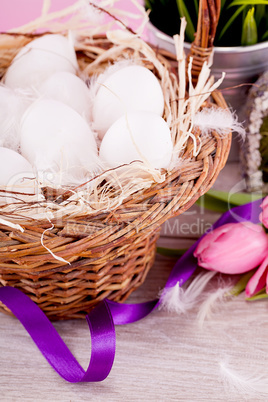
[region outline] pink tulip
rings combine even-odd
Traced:
[[[261,205],[262,211],[259,216],[259,218],[263,225],[267,228],[268,228],[268,195],[263,201]]]
[[[260,266],[256,272],[251,278],[247,284],[246,289],[246,297],[250,297],[257,293],[261,290],[266,286],[266,293],[268,293],[268,256],[267,256]]]
[[[198,265],[207,269],[229,274],[237,274],[246,272],[258,266],[265,258],[268,254],[268,238],[261,226],[247,221],[242,223],[232,223],[224,225],[207,234],[199,243],[193,255],[198,258]]]

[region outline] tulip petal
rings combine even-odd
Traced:
[[[260,265],[266,257],[268,253],[268,237],[261,226],[248,222],[234,223],[224,225],[207,234],[199,243],[193,255],[198,258],[198,265],[204,268],[217,271],[228,274],[235,274],[247,272]]]
[[[246,297],[250,297],[257,293],[262,289],[264,288],[267,282],[267,278],[268,270],[267,265],[268,267],[268,256],[267,256],[260,266],[256,272],[249,281],[246,287]]]
[[[233,224],[226,224],[220,227],[215,230],[208,233],[206,235],[199,243],[195,251],[194,252],[194,256],[196,257],[206,250],[209,246],[220,238],[222,234],[226,233],[229,229],[229,226]]]
[[[268,195],[263,201],[261,205],[262,211],[259,216],[259,219],[262,224],[267,228],[268,228]]]
[[[263,209],[268,206],[268,196],[266,196],[263,201],[261,205],[262,210]]]

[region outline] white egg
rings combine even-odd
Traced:
[[[16,152],[10,149],[4,147],[0,147],[0,188],[9,191],[13,191],[22,193],[33,194],[35,193],[35,188],[34,173],[31,165],[23,156]],[[14,195],[14,199],[9,193],[8,195],[1,191],[0,194],[0,204],[11,202],[17,202],[16,198],[20,199],[22,197],[19,195]]]
[[[87,120],[89,120],[90,106],[89,90],[87,86],[84,81],[75,75],[71,73],[67,72],[57,72],[51,76],[42,84],[38,90],[39,94],[43,95],[48,98],[60,101],[71,107]]]
[[[0,85],[0,145],[14,150],[18,150],[19,146],[19,123],[23,113],[27,107],[29,103],[27,99],[21,96],[12,89],[7,87],[3,85]]]
[[[94,129],[99,132],[99,137],[103,138],[104,134],[113,123],[127,111],[146,111],[155,113],[162,116],[164,107],[164,98],[162,89],[156,76],[147,68],[139,65],[129,65],[125,67],[117,69],[110,74],[108,68],[107,72],[98,78],[96,82],[97,88],[96,94],[93,100],[93,107],[92,116]]]
[[[29,43],[21,49],[12,62],[6,73],[4,80],[6,85],[12,88],[23,88],[31,86],[37,86],[52,74],[58,71],[67,71],[74,74],[78,68],[75,51],[71,40],[59,34],[52,34],[50,35],[45,35],[36,39]]]
[[[100,159],[105,162],[107,166],[112,168],[138,160],[149,163],[150,166],[158,169],[163,168],[167,168],[171,160],[173,147],[169,128],[163,117],[151,112],[130,112],[119,118],[109,129],[106,133],[102,141],[100,148]]]
[[[58,101],[45,99],[37,101],[32,105],[28,109],[23,116],[21,126],[21,152],[33,165],[38,172],[39,177],[43,180],[57,185],[72,184],[84,179],[89,172],[96,172],[98,160],[97,151],[97,147],[94,135],[87,123],[79,114],[68,106]]]

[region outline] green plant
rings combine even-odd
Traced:
[[[220,17],[217,31],[214,43],[217,46],[245,46],[268,40],[268,0],[222,0]],[[180,18],[184,16],[187,20],[186,35],[186,40],[190,42],[194,41],[194,34],[196,30],[198,11],[198,0],[145,0],[145,7],[151,10],[150,15],[151,22],[162,31],[171,36],[179,32],[180,26]]]

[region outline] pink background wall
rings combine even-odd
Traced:
[[[43,0],[0,0],[0,32],[3,32],[9,29],[20,26],[40,16],[43,4]],[[54,11],[59,10],[63,8],[76,2],[76,0],[52,0],[51,3],[52,3],[51,10]],[[117,4],[124,9],[131,9],[131,4],[129,0],[122,0]],[[142,0],[140,1],[142,4]]]
[[[40,16],[43,4],[43,0],[0,0],[0,31],[2,32],[12,28],[20,26]],[[74,0],[52,0],[51,10],[55,11],[63,8],[75,2]]]

